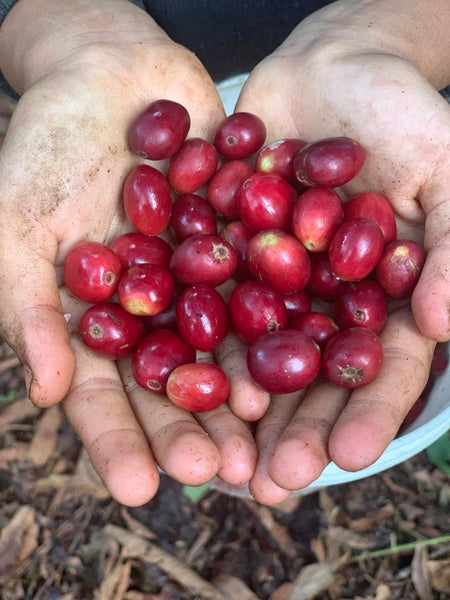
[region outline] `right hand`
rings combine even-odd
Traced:
[[[140,161],[127,147],[127,131],[131,122],[151,101],[165,97],[179,102],[189,110],[192,123],[189,135],[209,139],[225,113],[214,84],[195,56],[169,39],[147,15],[129,3],[120,0],[109,5],[120,29],[119,41],[88,41],[88,27],[71,52],[56,58],[52,65],[26,77],[23,93],[15,111],[1,151],[0,170],[1,225],[0,248],[1,273],[0,298],[0,332],[23,362],[30,398],[37,406],[48,406],[63,400],[65,412],[87,449],[94,466],[115,499],[127,505],[139,505],[151,499],[158,487],[157,464],[178,481],[191,485],[201,484],[218,474],[231,484],[249,480],[256,461],[256,447],[248,427],[225,407],[198,421],[163,398],[131,384],[129,361],[120,366],[90,353],[75,336],[71,339],[64,314],[72,314],[71,329],[75,326],[80,307],[61,285],[61,268],[67,251],[82,238],[108,242],[127,229],[121,203],[121,188],[125,176]],[[26,0],[11,17],[11,25],[27,4]],[[51,43],[66,31],[49,31]],[[62,2],[60,10],[72,10],[70,3]]]
[[[427,254],[426,263],[411,300],[412,312],[407,306],[393,310],[381,335],[385,358],[382,369],[375,380],[351,392],[320,382],[298,394],[274,399],[255,430],[260,458],[248,487],[257,501],[269,504],[278,503],[289,495],[289,490],[301,489],[314,481],[331,461],[345,471],[359,471],[374,463],[396,435],[408,411],[423,391],[429,375],[435,341],[447,341],[450,337],[450,206],[448,188],[450,169],[450,111],[448,105],[433,87],[447,84],[449,80],[448,44],[440,47],[436,21],[439,11],[435,3],[417,3],[412,10],[401,0],[394,2],[399,8],[397,21],[393,21],[392,4],[382,0],[364,3],[341,0],[319,11],[298,25],[284,43],[252,71],[240,95],[236,110],[256,113],[267,125],[269,142],[285,137],[299,137],[309,142],[331,136],[346,135],[358,140],[367,150],[367,158],[361,173],[341,189],[346,196],[365,191],[379,191],[390,199],[398,224],[398,236],[423,241]],[[414,64],[393,50],[402,42],[401,29],[407,25],[405,48],[417,48]],[[421,47],[427,31],[435,36]],[[236,403],[234,410],[239,415],[240,404]],[[415,65],[423,66],[423,74]]]

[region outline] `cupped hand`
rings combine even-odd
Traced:
[[[172,42],[152,24],[152,33],[140,43],[84,44],[63,59],[25,91],[18,104],[1,151],[0,170],[1,223],[0,250],[1,271],[0,320],[2,334],[23,361],[30,399],[41,407],[63,400],[65,411],[89,453],[95,468],[114,497],[123,504],[138,505],[153,497],[158,487],[158,466],[180,482],[192,485],[202,484],[217,474],[233,484],[248,480],[254,468],[256,449],[248,427],[225,407],[198,419],[134,384],[127,360],[118,365],[94,355],[69,331],[75,329],[81,306],[61,286],[61,268],[67,251],[79,240],[86,239],[108,242],[127,229],[121,202],[121,191],[124,178],[141,159],[131,153],[126,142],[128,126],[151,101],[166,97],[184,104],[191,116],[190,136],[208,139],[225,113],[213,82],[193,54]]]
[[[350,393],[321,383],[300,394],[276,398],[258,425],[256,435],[259,452],[258,466],[250,483],[250,490],[258,501],[274,504],[286,498],[291,490],[303,488],[316,479],[331,460],[348,471],[357,471],[373,463],[396,435],[406,413],[420,394],[428,377],[434,342],[448,340],[450,335],[450,198],[448,187],[450,172],[450,107],[420,72],[405,60],[382,49],[364,47],[364,39],[355,44],[354,32],[348,45],[343,38],[327,43],[326,36],[315,36],[322,28],[320,20],[313,17],[297,28],[280,48],[259,64],[249,77],[238,100],[236,111],[248,111],[258,114],[268,126],[268,142],[287,137],[298,137],[307,141],[344,134],[357,140],[367,149],[367,158],[361,173],[342,189],[345,195],[366,191],[380,192],[390,200],[398,220],[398,235],[423,243],[427,251],[426,263],[412,299],[412,307],[399,308],[392,312],[382,336],[385,357],[382,371],[373,382]]]

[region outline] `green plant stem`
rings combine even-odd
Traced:
[[[450,535],[443,536],[422,540],[418,540],[414,542],[397,545],[387,548],[369,552],[364,552],[349,559],[348,563],[356,563],[375,558],[396,554],[407,553],[413,551],[418,547],[436,545],[450,542]]]

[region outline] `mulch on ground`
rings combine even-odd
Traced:
[[[197,501],[193,501],[182,486],[163,475],[160,491],[152,501],[139,508],[126,508],[113,501],[93,471],[86,454],[59,406],[40,411],[27,400],[19,361],[5,344],[0,345],[0,595],[3,600],[168,600],[221,599],[245,600],[368,599],[380,600],[441,599],[450,598],[450,486],[448,478],[432,464],[425,451],[398,466],[370,478],[292,498],[278,507],[270,508],[246,499],[231,497],[211,489]]]

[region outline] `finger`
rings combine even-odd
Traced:
[[[413,293],[411,301],[414,315],[419,328],[426,337],[442,342],[450,339],[450,194],[447,183],[445,191],[433,193],[433,206],[426,216],[424,245],[427,252],[427,258],[419,280]],[[428,210],[431,200],[422,202]],[[448,171],[450,174],[450,165]]]
[[[132,410],[125,394],[121,380],[114,362],[97,356],[85,347],[79,339],[74,338],[73,345],[76,356],[76,367],[70,392],[64,402],[64,408],[68,418],[87,450],[93,465],[106,487],[117,501],[128,506],[139,506],[150,500],[157,491],[159,483],[158,471],[147,440]]]
[[[249,491],[257,502],[268,505],[275,505],[285,500],[290,494],[290,490],[280,487],[271,477],[269,470],[269,462],[283,432],[295,413],[301,400],[301,393],[295,393],[272,396],[270,405],[262,420],[258,424],[255,437],[258,449],[258,461],[255,472],[249,483]]]
[[[218,449],[221,459],[217,476],[225,482],[231,485],[239,485],[249,481],[255,470],[257,458],[257,448],[251,431],[248,425],[232,413],[227,405],[224,404],[216,410],[198,414],[196,417]]]
[[[384,358],[381,370],[375,380],[353,391],[330,436],[329,447],[330,458],[341,468],[350,471],[357,471],[367,467],[377,460],[396,435],[409,409],[420,395],[427,382],[435,343],[422,336],[415,323],[410,308],[403,308],[391,313],[386,326],[381,336],[384,350]]]
[[[69,341],[69,337],[59,297],[55,272],[53,265],[57,243],[54,237],[48,232],[36,228],[31,231],[10,220],[8,224],[4,223],[2,218],[0,242],[0,261],[2,265],[2,279],[0,287],[0,325],[3,336],[24,364],[24,370],[30,398],[38,406],[47,406],[62,400],[68,391],[74,370],[74,356]]]
[[[309,388],[297,411],[283,433],[268,463],[268,471],[273,481],[282,488],[293,490],[298,490],[307,486],[319,477],[331,460],[328,450],[328,440],[333,427],[344,407],[349,395],[348,390],[321,382]]]
[[[197,413],[195,417],[209,435],[219,451],[221,467],[216,475],[230,485],[238,485],[248,482],[254,471],[257,459],[257,452],[255,440],[248,424],[232,413],[226,402],[215,410]],[[197,362],[214,363],[214,356],[209,352],[201,352],[197,351]]]
[[[246,359],[247,353],[247,347],[235,334],[228,334],[225,339],[215,351],[215,356],[218,363],[226,373],[229,379],[231,388],[228,403],[229,407],[236,416],[245,421],[255,421],[261,418],[265,414],[270,402],[270,394],[262,389],[251,377],[247,367]]]
[[[194,486],[204,484],[216,475],[221,465],[219,452],[214,443],[193,416],[170,402],[167,397],[152,393],[138,386],[132,376],[129,359],[120,362],[119,368],[131,406],[148,439],[154,455],[160,467],[170,476],[181,483]]]

